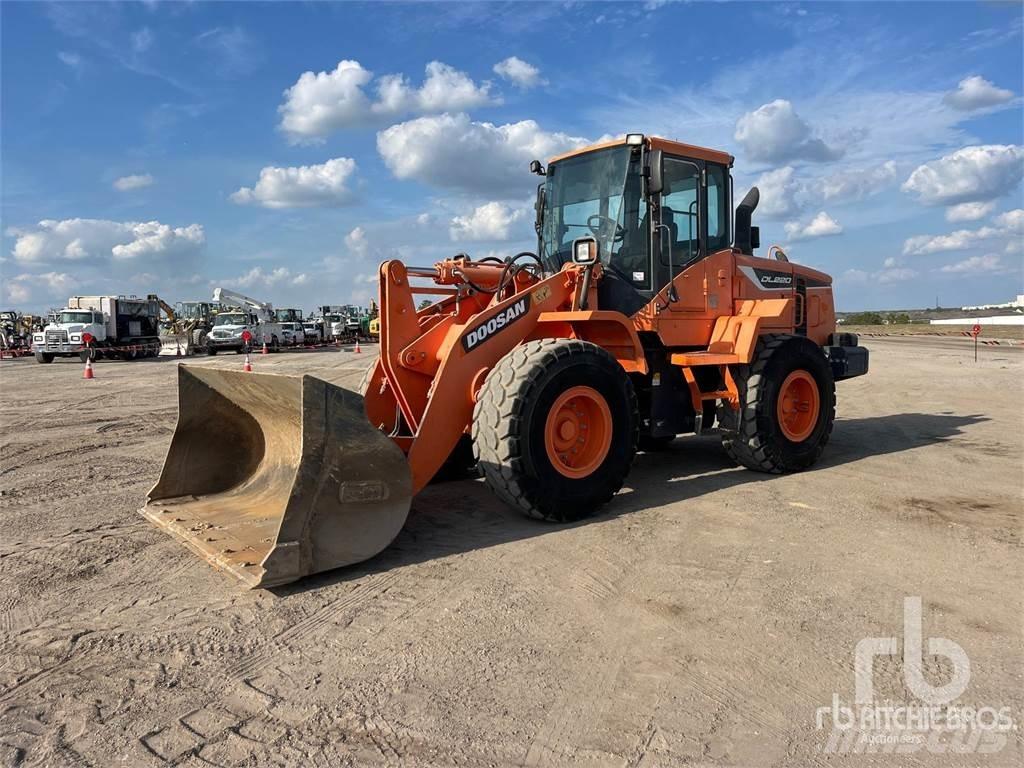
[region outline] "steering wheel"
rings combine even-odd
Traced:
[[[614,234],[611,242],[616,243],[620,242],[624,239],[625,231],[621,225],[615,220],[607,216],[597,213],[588,217],[586,225],[591,232],[597,237],[599,237],[601,228],[606,227],[609,223],[614,229]],[[596,218],[597,222],[592,224]]]

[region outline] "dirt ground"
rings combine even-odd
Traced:
[[[1024,472],[1023,349],[985,346],[976,365],[966,344],[937,339],[867,339],[873,358],[869,376],[839,384],[839,420],[820,466],[796,476],[765,476],[732,467],[714,436],[681,438],[665,453],[638,456],[627,486],[599,516],[565,527],[525,519],[497,503],[480,480],[434,485],[415,499],[409,523],[392,547],[370,562],[271,591],[247,591],[144,520],[137,512],[160,469],[176,415],[175,360],[98,363],[94,381],[82,381],[80,362],[0,361],[0,765],[604,766],[1021,765],[1024,759],[1021,730],[959,753],[830,754],[831,714],[819,730],[817,709],[854,700],[854,649],[863,638],[904,636],[904,598],[923,600],[924,676],[937,686],[952,674],[947,658],[929,652],[927,638],[947,638],[962,647],[971,665],[962,705],[1008,707],[1018,728],[1024,718],[1021,525]],[[256,371],[333,373],[355,385],[373,352],[329,351],[255,357]],[[901,657],[874,659],[875,696],[908,702]],[[194,364],[241,367],[242,359],[229,354]]]

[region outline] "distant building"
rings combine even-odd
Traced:
[[[976,306],[966,306],[960,307],[962,311],[992,310],[995,309],[1024,309],[1024,294],[1018,294],[1013,301],[997,304],[992,304]]]

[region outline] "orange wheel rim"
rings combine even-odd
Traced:
[[[589,386],[576,386],[562,393],[553,404],[547,416],[544,431],[545,447],[549,461],[560,474],[573,479],[587,477],[598,469],[604,461],[609,451],[612,434],[612,421],[610,408],[602,395]]]
[[[820,408],[820,398],[817,383],[811,374],[802,369],[794,371],[787,376],[780,388],[777,405],[777,416],[780,427],[786,438],[793,442],[801,442],[809,437],[817,424]]]

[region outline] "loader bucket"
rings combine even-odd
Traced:
[[[406,519],[412,496],[411,474],[402,451],[365,418],[362,396],[317,378],[250,373],[181,365],[179,369],[179,418],[161,474],[140,513],[181,540],[216,567],[226,570],[253,588],[289,583],[306,575],[366,560],[384,549],[400,531]]]
[[[159,356],[187,356],[192,354],[191,336],[187,333],[173,334],[163,335],[159,337],[161,346],[159,352]]]

